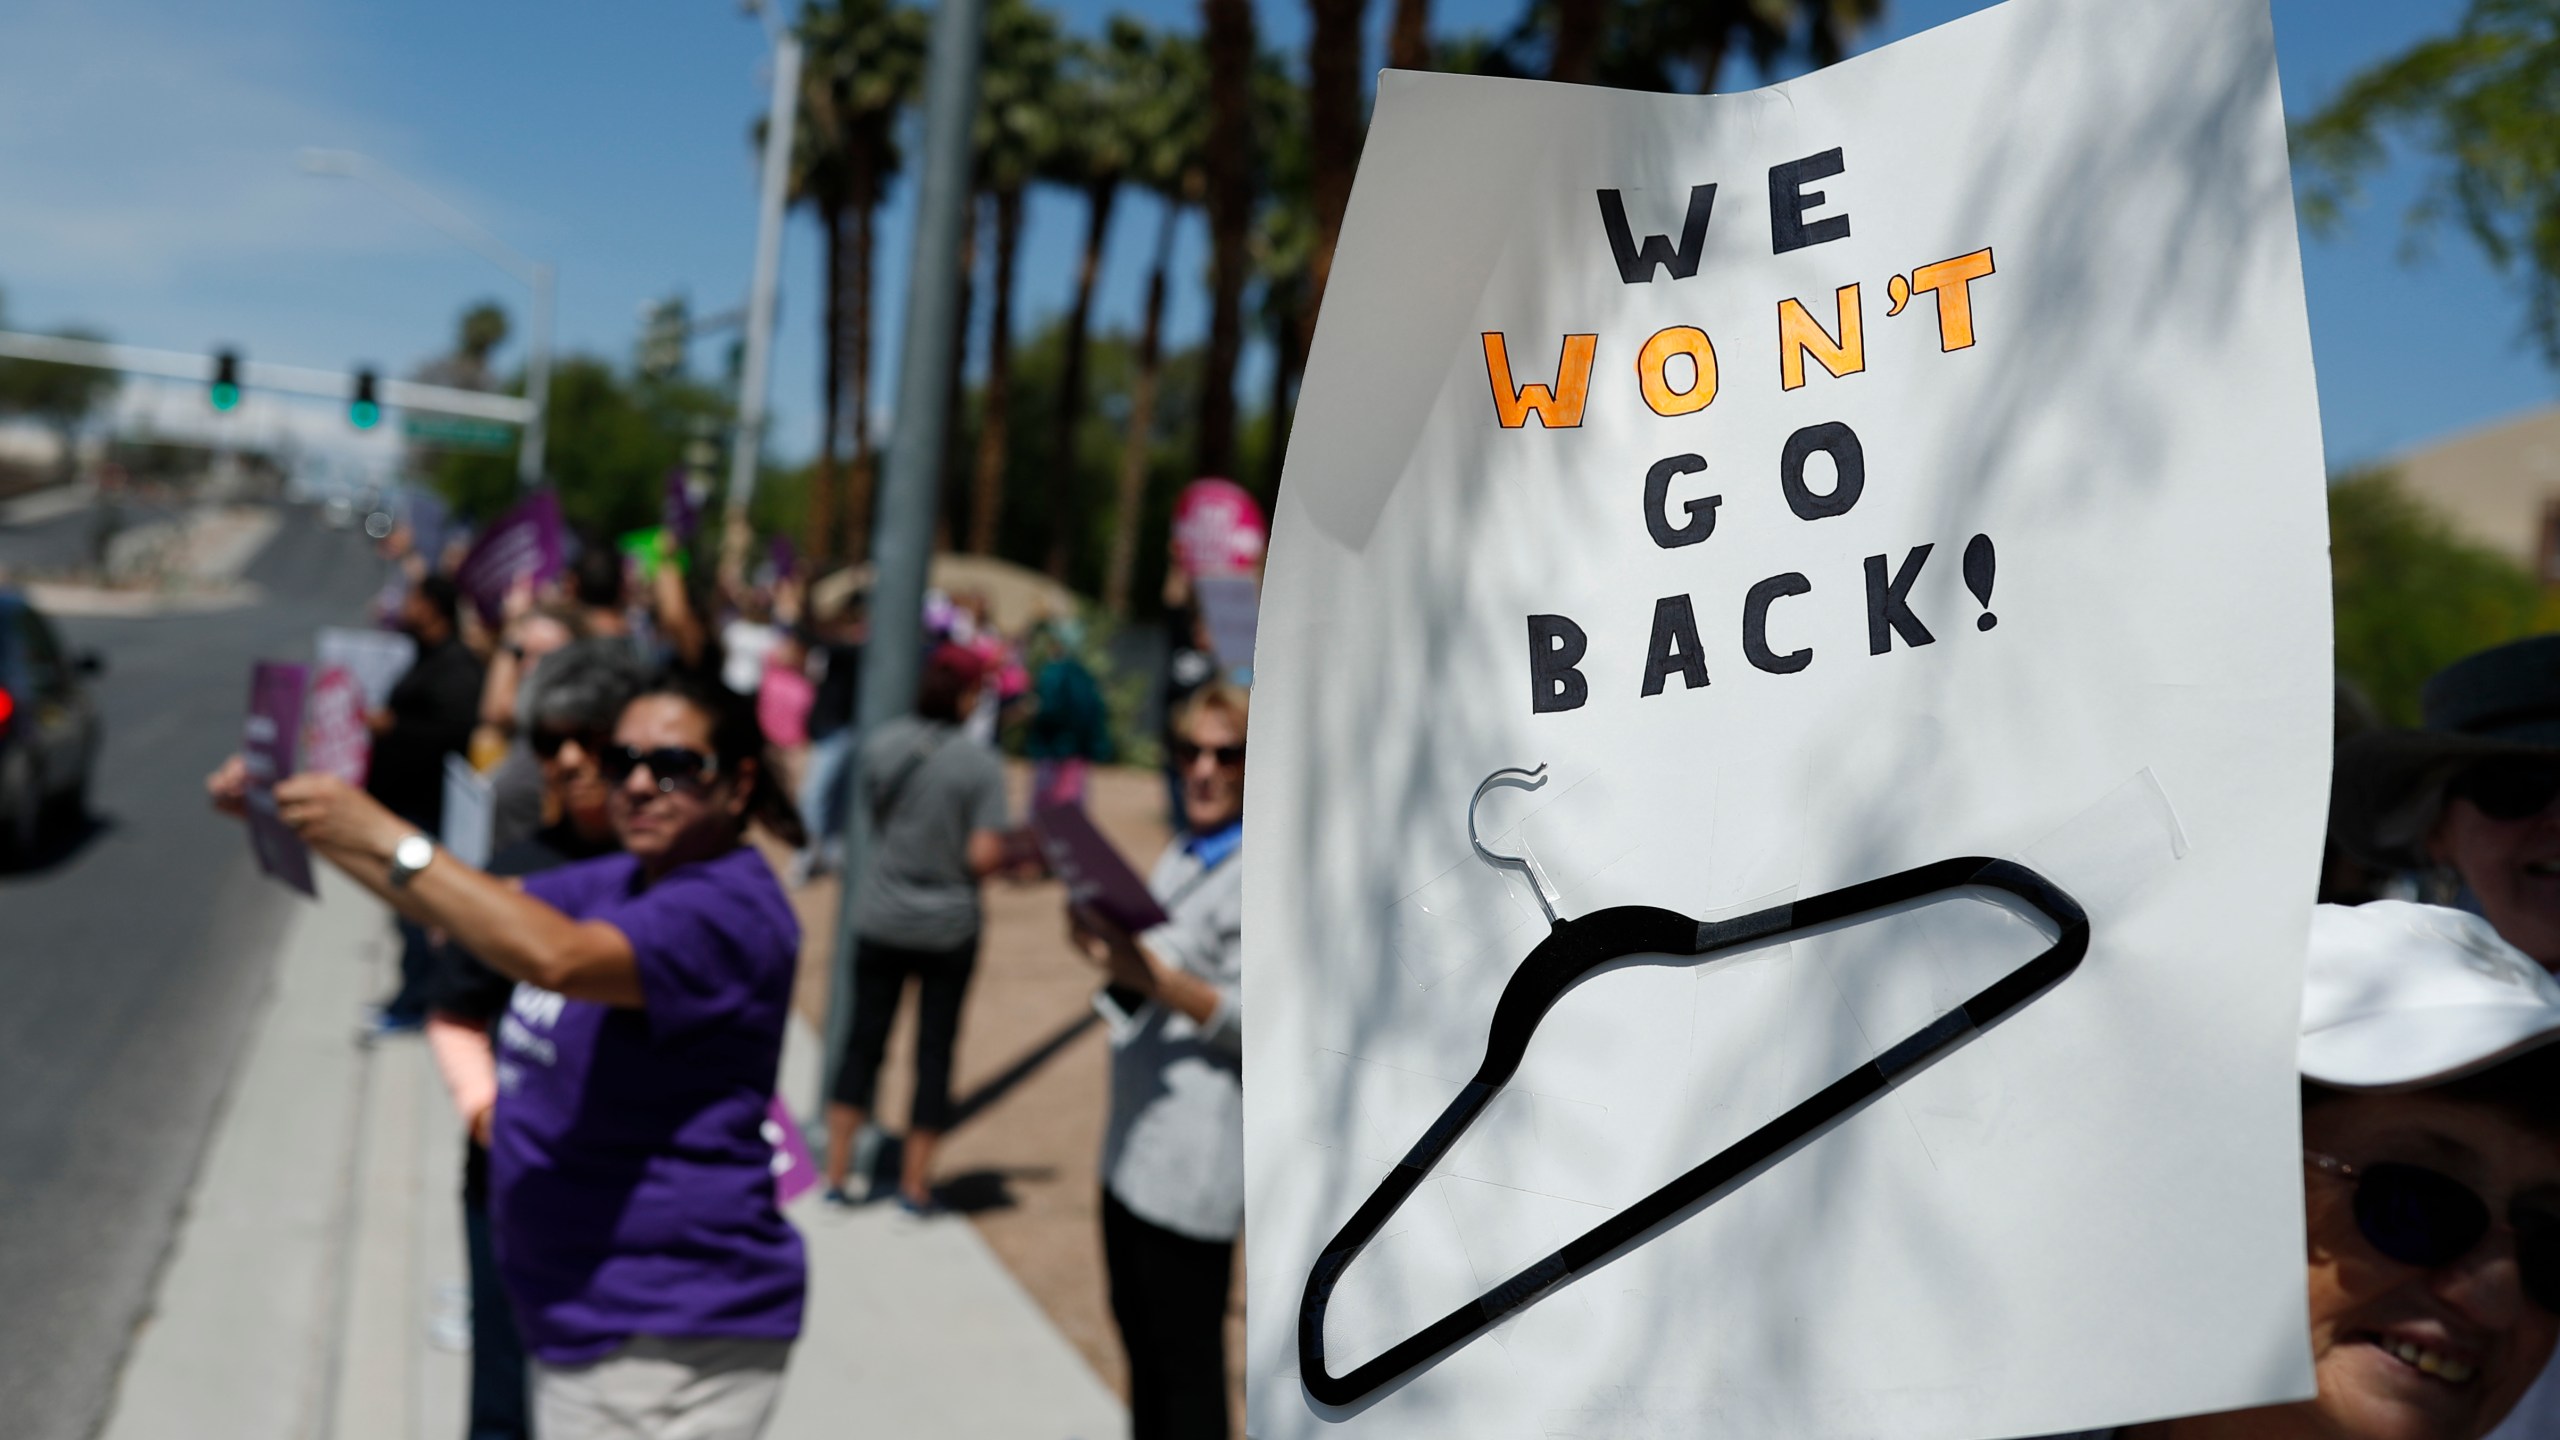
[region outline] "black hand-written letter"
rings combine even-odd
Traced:
[[[1588,683],[1576,666],[1587,650],[1587,635],[1576,623],[1561,615],[1532,615],[1527,618],[1534,714],[1579,709],[1588,699]]]
[[[1684,680],[1684,688],[1694,689],[1710,683],[1690,597],[1684,594],[1658,599],[1641,695],[1649,697],[1661,693],[1670,674],[1678,672]]]
[[[1746,658],[1757,668],[1769,673],[1786,674],[1801,671],[1809,665],[1814,653],[1809,646],[1785,655],[1774,654],[1767,642],[1767,611],[1776,599],[1810,593],[1812,589],[1809,579],[1801,573],[1790,572],[1758,582],[1747,592],[1743,617],[1743,646]]]
[[[1893,637],[1898,634],[1907,646],[1916,647],[1933,643],[1934,637],[1908,607],[1907,598],[1933,546],[1925,543],[1912,549],[1891,579],[1887,579],[1887,555],[1867,556],[1864,563],[1867,582],[1868,622],[1871,655],[1883,655],[1890,649]]]
[[[1622,280],[1627,284],[1650,283],[1657,265],[1667,269],[1674,280],[1691,278],[1695,274],[1710,221],[1717,186],[1708,183],[1691,187],[1679,245],[1675,251],[1668,235],[1647,235],[1640,248],[1635,243],[1619,189],[1601,189],[1596,192],[1607,235]]]
[[[1677,548],[1701,542],[1712,536],[1721,495],[1712,495],[1683,502],[1689,522],[1676,527],[1669,522],[1667,508],[1669,483],[1675,475],[1704,472],[1708,463],[1696,454],[1680,454],[1655,463],[1647,473],[1644,500],[1644,515],[1650,536],[1662,548]]]
[[[1846,215],[1835,215],[1806,223],[1805,212],[1826,203],[1825,191],[1804,191],[1805,184],[1844,173],[1843,151],[1837,148],[1771,167],[1768,174],[1773,254],[1782,254],[1813,245],[1849,237],[1850,222]]]
[[[1843,422],[1827,422],[1799,429],[1790,436],[1782,452],[1781,483],[1790,508],[1799,519],[1810,520],[1846,514],[1861,496],[1864,482],[1863,449],[1857,435]],[[1830,454],[1837,474],[1832,489],[1826,494],[1815,494],[1803,483],[1806,461],[1817,450]]]

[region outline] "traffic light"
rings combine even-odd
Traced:
[[[377,395],[378,380],[376,372],[369,368],[361,368],[355,372],[353,389],[348,408],[348,419],[358,430],[370,430],[380,422],[381,410]]]
[[[215,369],[209,391],[210,404],[218,412],[229,412],[237,408],[241,402],[240,361],[236,351],[225,349],[215,355]]]
[[[677,295],[641,306],[642,330],[636,350],[636,368],[642,376],[654,380],[666,380],[683,372],[691,328],[688,303],[684,296]]]

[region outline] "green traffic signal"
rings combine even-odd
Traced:
[[[218,412],[227,413],[237,408],[241,402],[242,392],[239,375],[240,364],[237,352],[225,349],[215,355],[215,372],[210,384],[209,399],[213,409]]]
[[[352,425],[359,430],[370,430],[378,424],[381,418],[381,408],[377,396],[378,380],[376,372],[369,368],[361,368],[355,372],[353,391],[349,402],[348,417]]]

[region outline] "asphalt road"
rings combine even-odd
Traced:
[[[0,1272],[0,1433],[29,1440],[84,1440],[96,1432],[271,974],[276,942],[297,898],[256,874],[239,828],[204,806],[200,781],[237,742],[253,658],[307,659],[316,626],[355,619],[382,573],[360,536],[320,529],[305,512],[294,512],[247,574],[267,596],[259,606],[220,614],[138,620],[62,619],[69,644],[100,651],[109,667],[95,687],[107,724],[90,832],[23,873],[0,874]],[[0,534],[21,565],[87,533],[51,525]]]

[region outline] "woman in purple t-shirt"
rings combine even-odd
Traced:
[[[775,1084],[799,943],[794,913],[761,854],[741,841],[751,820],[798,844],[799,821],[768,766],[754,712],[732,694],[679,676],[656,684],[623,709],[603,759],[623,853],[554,869],[515,883],[467,867],[363,794],[326,775],[297,775],[276,786],[277,813],[315,850],[417,923],[439,928],[518,985],[497,1037],[499,1092],[492,1137],[491,1214],[501,1271],[532,1355],[537,1433],[557,1437],[639,1434],[753,1440],[771,1412],[802,1313],[806,1266],[799,1236],[778,1212],[762,1123]],[[235,761],[210,783],[218,805],[237,810],[246,780]]]

